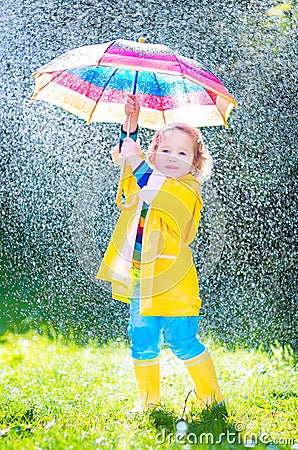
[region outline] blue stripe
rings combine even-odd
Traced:
[[[148,181],[149,178],[152,173],[153,172],[147,173],[145,173],[137,182],[137,183],[141,189],[143,187],[146,185],[147,185]]]
[[[148,180],[153,171],[154,170],[150,168],[146,161],[143,161],[135,170],[133,173],[140,188],[144,187],[148,182]]]
[[[142,207],[141,216],[144,218],[146,218],[147,213],[150,205],[145,202],[144,202]]]
[[[154,95],[163,97],[165,96],[188,92],[196,92],[205,90],[203,87],[187,79],[180,76],[160,73],[148,72],[138,72],[138,75],[136,89],[136,93]],[[115,68],[111,67],[100,66],[98,67],[90,67],[78,68],[67,70],[67,72],[80,78],[100,88],[114,89],[124,92],[133,92],[136,79],[135,70],[117,69],[115,74],[108,83],[108,81],[112,74]]]
[[[134,246],[135,251],[140,252],[142,251],[142,244],[138,242],[136,242],[135,247]]]
[[[142,244],[142,235],[141,235],[138,233],[137,232],[136,239],[136,243],[141,244]],[[141,251],[141,249],[138,250]]]

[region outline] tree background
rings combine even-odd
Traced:
[[[297,284],[296,171],[297,163],[295,121],[297,106],[295,63],[297,27],[297,10],[294,2],[262,1],[179,0],[175,2],[154,0],[113,2],[68,0],[22,1],[5,0],[0,7],[2,21],[1,40],[1,140],[1,298],[0,321],[2,333],[9,329],[20,330],[30,326],[39,327],[46,322],[62,333],[72,333],[79,339],[98,338],[100,342],[125,335],[128,313],[127,306],[111,300],[107,286],[94,280],[94,273],[119,213],[114,204],[118,173],[110,163],[109,149],[118,140],[119,126],[114,124],[88,124],[48,103],[30,101],[34,86],[32,74],[37,68],[71,48],[120,38],[136,40],[142,35],[148,42],[168,45],[181,54],[200,61],[217,75],[237,100],[238,108],[234,109],[229,120],[229,128],[208,128],[202,130],[208,147],[214,158],[213,178],[204,186],[203,197],[212,203],[213,214],[217,207],[224,226],[220,258],[201,283],[203,334],[209,332],[230,346],[267,346],[276,340],[297,347]],[[197,241],[195,259],[199,274],[215,231],[206,207]],[[153,132],[142,130],[143,146],[147,145]],[[84,241],[86,252],[80,254]]]

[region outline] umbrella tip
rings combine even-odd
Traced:
[[[145,38],[144,37],[140,37],[138,40],[139,43],[145,43]]]

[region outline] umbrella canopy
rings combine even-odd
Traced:
[[[131,93],[136,95],[141,107],[139,118],[139,125],[151,129],[158,129],[166,123],[177,122],[184,122],[196,127],[226,125],[231,111],[236,102],[216,76],[196,61],[182,56],[163,45],[117,39],[106,43],[81,47],[67,52],[37,70],[33,75],[35,79],[35,90],[32,99],[44,100],[60,107],[89,122],[124,122],[123,100],[126,94]]]

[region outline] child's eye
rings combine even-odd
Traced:
[[[165,153],[169,153],[169,150],[167,149],[162,149],[162,152]]]
[[[179,155],[186,156],[186,153],[184,151],[180,151],[179,154]]]

